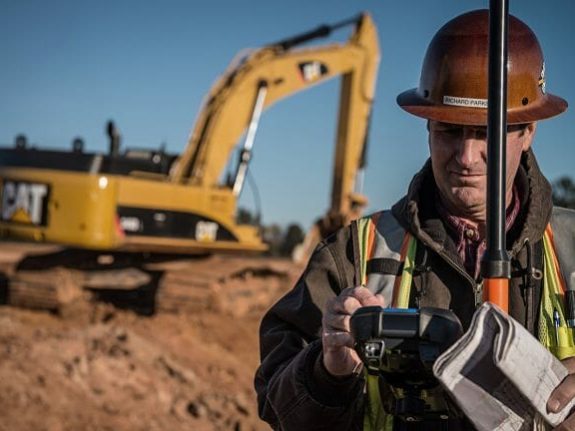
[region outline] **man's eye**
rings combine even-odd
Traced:
[[[457,136],[461,134],[462,133],[462,129],[460,128],[449,128],[442,130],[442,134],[443,133],[450,136]]]

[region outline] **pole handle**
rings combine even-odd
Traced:
[[[509,289],[509,279],[505,278],[489,278],[484,280],[483,289],[483,297],[484,301],[490,302],[498,306],[506,313],[508,313]]]

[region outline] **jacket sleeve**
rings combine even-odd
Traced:
[[[344,229],[317,248],[301,278],[293,289],[273,306],[264,317],[260,329],[260,344],[261,364],[257,372],[255,380],[260,416],[276,430],[297,431],[327,429],[335,431],[361,429],[363,406],[363,379],[355,376],[335,378],[324,369],[321,353],[321,318],[327,301],[353,282],[353,269],[348,229]]]

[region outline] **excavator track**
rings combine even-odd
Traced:
[[[214,310],[236,316],[259,311],[269,306],[271,301],[295,282],[300,269],[287,260],[260,257],[218,256],[190,256],[117,253],[101,253],[30,244],[2,242],[0,256],[0,302],[16,307],[48,310],[64,316],[93,302],[105,302],[122,309],[128,309],[142,315],[152,315],[158,313],[191,313],[203,310]]]

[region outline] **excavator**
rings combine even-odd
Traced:
[[[23,240],[103,253],[110,252],[142,252],[183,254],[261,253],[267,248],[261,237],[259,226],[236,223],[237,202],[245,181],[261,114],[277,101],[339,76],[341,84],[330,209],[319,224],[333,228],[345,223],[368,202],[357,190],[357,177],[364,165],[368,129],[379,62],[379,51],[377,30],[370,16],[363,14],[330,26],[324,25],[314,30],[257,49],[233,62],[213,86],[205,100],[182,154],[168,154],[163,150],[121,149],[119,132],[112,123],[108,123],[109,149],[107,154],[85,152],[81,141],[75,140],[71,151],[41,149],[29,146],[24,136],[17,137],[15,147],[0,149],[0,237],[6,240]],[[334,30],[353,25],[353,31],[347,42],[304,47],[300,45],[329,36]],[[238,155],[234,171],[224,175],[226,169],[233,154]],[[243,135],[245,140],[241,146],[237,143]]]

